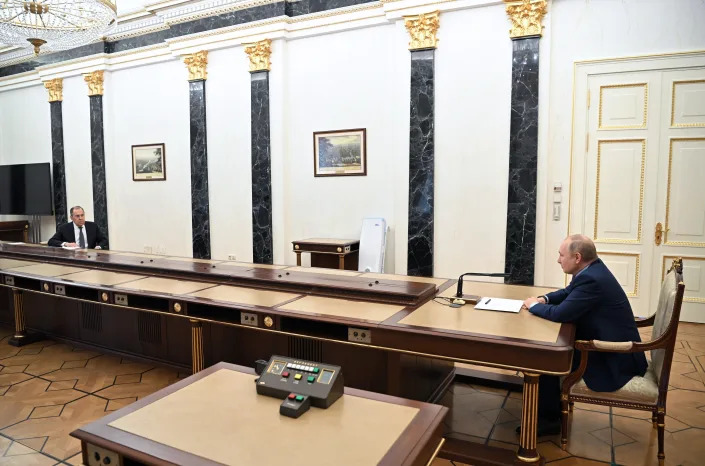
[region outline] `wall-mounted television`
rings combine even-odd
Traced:
[[[34,163],[32,164],[0,165],[0,214],[7,215],[53,215],[50,163]]]

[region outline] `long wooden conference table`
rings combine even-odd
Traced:
[[[437,402],[453,380],[455,362],[518,370],[524,374],[522,429],[517,453],[479,446],[443,454],[472,464],[543,461],[536,449],[538,378],[539,374],[567,374],[571,367],[575,326],[545,321],[523,310],[517,314],[475,310],[471,305],[449,308],[440,297],[453,296],[455,281],[441,278],[412,277],[338,270],[169,257],[115,251],[73,250],[0,242],[0,321],[16,326],[11,344],[22,345],[40,333],[56,338],[198,372],[221,361],[252,367],[257,359],[268,360],[272,353],[343,366],[346,386],[424,402]],[[519,299],[548,292],[545,288],[465,281],[465,292],[477,295]]]

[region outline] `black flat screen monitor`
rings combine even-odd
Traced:
[[[50,167],[50,163],[34,163],[35,164],[0,165],[0,214],[7,215],[53,215]]]

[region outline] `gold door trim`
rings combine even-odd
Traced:
[[[646,145],[646,139],[611,139],[609,140],[598,140],[597,149],[596,195],[595,196],[593,236],[594,243],[636,244],[640,244],[642,236],[642,224],[643,210],[644,188]],[[602,144],[621,143],[624,142],[640,142],[642,146],[640,176],[640,185],[637,232],[637,238],[633,239],[603,238],[598,238],[598,226],[600,182],[600,167]]]
[[[705,127],[705,121],[698,123],[675,124],[675,111],[676,89],[677,84],[691,84],[704,83],[705,85],[705,80],[682,80],[680,81],[672,81],[671,106],[671,122],[670,124],[671,128],[677,128],[700,127]]]
[[[598,114],[598,130],[609,130],[632,129],[643,129],[647,127],[648,97],[648,83],[644,82],[645,83],[631,83],[619,84],[600,86]],[[618,88],[627,88],[630,87],[644,87],[644,105],[641,125],[630,125],[608,126],[603,126],[603,89]]]
[[[635,269],[635,281],[633,290],[629,292],[624,291],[628,297],[638,297],[639,284],[640,264],[640,253],[611,252],[613,251],[603,251],[598,253],[598,257],[603,256],[621,256],[634,257],[636,258]]]
[[[673,145],[675,141],[701,141],[705,142],[705,137],[695,137],[693,138],[671,138],[669,145],[668,173],[667,180],[666,205],[666,212],[664,226],[664,236],[663,245],[699,247],[705,247],[705,242],[670,241],[668,234],[670,230],[669,224],[670,214],[670,205],[672,181]]]
[[[690,256],[674,255],[664,255],[662,263],[662,275],[661,282],[665,278],[665,274],[667,269],[666,266],[667,260],[669,259],[673,260],[674,259],[680,258],[684,260],[694,260],[705,261],[705,257]],[[705,298],[695,297],[688,297],[684,295],[682,300],[685,302],[690,302],[694,303],[705,304]]]

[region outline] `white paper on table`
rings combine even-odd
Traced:
[[[523,301],[519,300],[507,299],[488,297],[484,297],[476,304],[475,309],[482,310],[489,310],[507,312],[518,313],[523,305]]]
[[[82,249],[79,247],[81,246],[73,246],[75,247],[67,246],[62,246],[63,249],[72,250]]]

